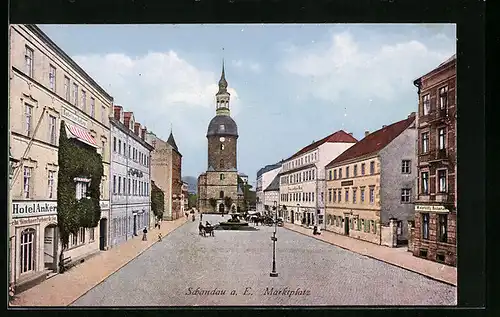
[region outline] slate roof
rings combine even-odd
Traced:
[[[273,170],[282,166],[282,161],[275,164],[267,165],[264,167],[258,170],[257,174],[257,178],[261,176],[263,174],[269,171]]]
[[[271,191],[279,191],[280,187],[279,185],[280,181],[280,175],[278,174],[269,185],[265,190],[264,188],[264,192]]]
[[[309,151],[314,149],[327,142],[334,143],[356,143],[357,139],[353,137],[353,136],[342,130],[339,130],[329,135],[324,138],[309,145],[303,148],[287,159],[288,160],[289,160]]]
[[[167,141],[167,143],[171,145],[176,151],[179,151],[174,138],[173,135],[173,133],[171,132]]]
[[[236,122],[228,115],[216,115],[210,122],[208,128],[206,136],[234,136],[238,137],[238,131]]]
[[[377,153],[385,147],[411,125],[415,120],[415,115],[413,112],[408,118],[389,125],[370,134],[349,148],[324,167],[327,168],[358,157],[373,155]]]

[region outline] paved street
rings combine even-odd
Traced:
[[[241,305],[450,305],[456,305],[456,287],[432,280],[420,275],[334,246],[283,228],[278,228],[277,257],[278,278],[269,278],[272,256],[271,227],[260,226],[258,231],[215,231],[215,237],[202,238],[198,234],[198,218],[196,222],[189,222],[152,247],[73,303],[73,306],[146,306]],[[205,215],[202,219],[215,223],[221,220],[220,216]],[[208,295],[198,295],[194,293],[213,291]],[[237,295],[230,295],[234,289]]]

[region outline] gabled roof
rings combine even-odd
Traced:
[[[266,189],[264,189],[264,192],[269,191],[279,191],[280,187],[280,175],[276,175],[276,176]]]
[[[385,147],[411,125],[415,120],[415,115],[413,112],[408,118],[389,125],[370,134],[349,148],[324,167],[327,168],[355,158],[371,155],[374,155]]]
[[[329,135],[324,138],[309,145],[303,148],[287,159],[288,160],[289,160],[309,151],[314,149],[325,143],[329,142],[330,143],[355,143],[358,141],[353,136],[342,130],[339,130]]]
[[[173,133],[171,132],[167,141],[167,143],[171,145],[177,152],[178,150],[178,148],[176,144],[175,140],[173,136]]]

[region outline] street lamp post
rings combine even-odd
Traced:
[[[278,202],[274,201],[273,210],[274,208],[274,228],[273,237],[271,238],[273,242],[273,255],[272,268],[272,272],[270,273],[270,277],[278,277],[278,273],[276,271],[276,245],[277,237],[276,239],[277,221],[277,203]]]
[[[302,220],[300,218],[300,204],[297,204],[297,216],[298,216],[300,220],[298,221],[300,222],[299,225],[303,224],[302,223]]]

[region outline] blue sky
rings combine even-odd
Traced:
[[[215,114],[215,97],[223,56],[226,64],[226,76],[231,94],[231,114],[239,127],[238,154],[238,171],[248,174],[253,184],[258,169],[287,157],[308,144],[340,129],[353,133],[356,138],[361,139],[365,130],[374,131],[384,125],[406,118],[408,114],[417,109],[417,95],[413,80],[429,71],[456,52],[456,27],[451,24],[337,24],[257,24],[249,25],[229,24],[224,25],[40,25],[43,31],[94,78],[115,99],[115,103],[134,113],[137,120],[160,137],[167,139],[171,125],[178,146],[183,156],[183,176],[197,176],[207,169],[207,149],[206,130],[209,122]]]

